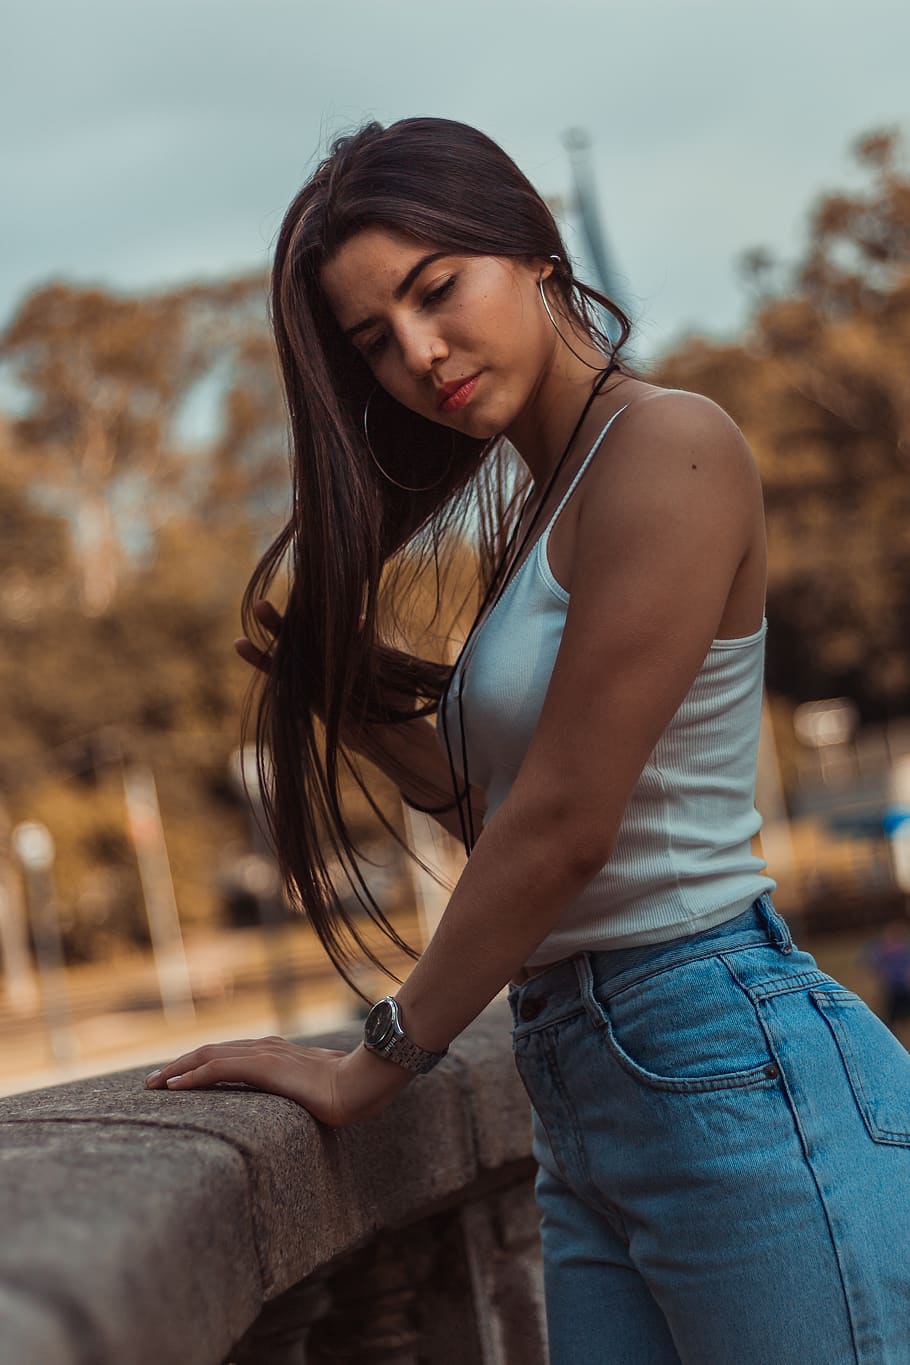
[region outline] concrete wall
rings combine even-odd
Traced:
[[[459,1037],[442,1063],[412,1085],[379,1117],[338,1131],[321,1126],[295,1102],[235,1084],[179,1093],[144,1089],[145,1067],[17,1095],[0,1101],[0,1361],[10,1365],[321,1365],[322,1361],[381,1361],[399,1365],[545,1365],[542,1289],[528,1102],[513,1063],[507,1004],[500,997]],[[359,1041],[360,1027],[297,1041],[349,1049]]]

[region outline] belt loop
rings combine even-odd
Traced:
[[[596,1025],[603,1023],[602,1015],[598,1013],[597,1007],[594,1000],[594,982],[590,950],[582,950],[571,958],[576,972],[580,996],[591,1021]]]
[[[769,939],[773,945],[785,954],[791,953],[794,945],[787,924],[775,909],[767,891],[759,897],[755,903],[765,921]]]

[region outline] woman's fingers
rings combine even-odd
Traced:
[[[251,665],[265,673],[269,672],[271,657],[270,650],[262,651],[245,636],[234,640],[233,644],[238,655]],[[281,613],[266,599],[258,599],[253,605],[253,611],[259,621],[273,636],[277,636],[284,619]]]
[[[271,661],[270,650],[262,651],[245,636],[234,640],[233,644],[238,655],[248,663],[268,674]],[[268,599],[258,599],[253,605],[253,611],[257,618],[276,638],[285,619]],[[360,615],[359,626],[362,631],[366,620],[365,613]]]
[[[261,651],[246,637],[241,637],[233,642],[234,647],[239,656],[248,663],[268,674],[271,660],[269,654]]]
[[[254,604],[253,609],[257,618],[272,634],[277,635],[283,622],[283,616],[268,599],[258,599]]]
[[[258,1090],[286,1097],[307,1109],[314,1118],[331,1126],[339,1126],[368,1114],[375,1103],[376,1072],[371,1069],[366,1077],[372,1088],[368,1094],[355,1093],[349,1110],[343,1108],[339,1084],[340,1068],[348,1054],[343,1051],[295,1045],[280,1037],[272,1035],[264,1038],[205,1045],[186,1053],[147,1076],[145,1082],[146,1089],[177,1091],[207,1088],[222,1082],[242,1082]],[[381,1065],[379,1078],[385,1091],[390,1080],[399,1085],[399,1076],[389,1076],[387,1067]]]
[[[286,1046],[285,1040],[273,1035],[264,1038],[231,1040],[218,1044],[207,1044],[196,1048],[159,1068],[146,1077],[145,1083],[147,1088],[162,1088],[179,1076],[186,1076],[216,1060],[244,1059],[252,1053],[273,1051],[277,1047]]]

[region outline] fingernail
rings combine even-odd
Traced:
[[[145,1077],[146,1083],[150,1082],[156,1079],[160,1074],[160,1069],[154,1070],[154,1071]]]
[[[172,1085],[183,1078],[181,1073],[181,1075],[174,1076],[168,1079],[166,1083],[168,1085]]]

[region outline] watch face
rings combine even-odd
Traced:
[[[364,1040],[374,1047],[381,1046],[387,1039],[392,1030],[394,1015],[394,1008],[388,1000],[382,1000],[371,1008],[364,1025]]]

